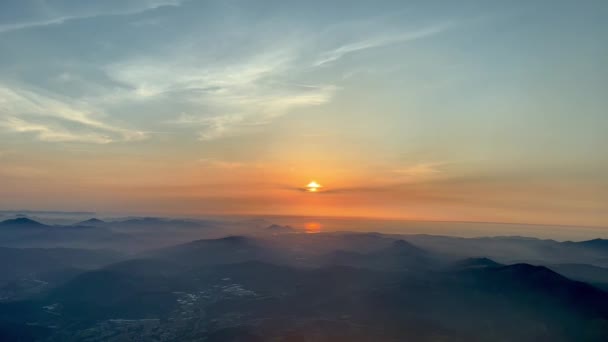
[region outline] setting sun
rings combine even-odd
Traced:
[[[306,190],[309,192],[318,192],[321,187],[322,189],[322,185],[318,184],[317,182],[313,180],[306,186]]]
[[[608,67],[608,0],[459,1],[383,0],[378,1],[124,0],[0,0],[0,341],[219,341],[555,341],[608,342],[608,152]]]

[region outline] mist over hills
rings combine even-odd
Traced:
[[[0,0],[0,342],[513,342],[608,342],[608,0],[459,1],[441,0],[328,1],[234,0]]]
[[[608,294],[601,289],[608,288],[608,249],[601,239],[577,242],[563,242],[522,237],[463,238],[446,236],[340,232],[309,234],[289,226],[259,221],[184,220],[157,218],[99,219],[91,218],[68,225],[47,225],[25,217],[0,221],[0,336],[5,340],[42,341],[117,341],[135,339],[173,341],[211,340],[216,341],[397,341],[407,339],[419,341],[514,341],[603,341],[608,331]]]

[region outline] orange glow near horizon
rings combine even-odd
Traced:
[[[320,223],[314,222],[309,222],[305,224],[305,232],[308,234],[313,234],[320,233],[322,227]]]

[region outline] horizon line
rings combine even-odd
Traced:
[[[148,217],[167,218],[176,217],[185,218],[208,217],[228,217],[232,216],[243,217],[284,217],[299,218],[332,219],[374,220],[433,223],[458,223],[481,224],[509,225],[530,226],[540,226],[544,227],[551,226],[555,227],[574,228],[608,229],[608,226],[592,225],[559,224],[555,223],[530,223],[514,221],[514,222],[462,220],[441,220],[435,219],[413,218],[369,216],[353,216],[331,215],[305,215],[299,214],[295,215],[283,214],[253,214],[245,213],[223,214],[212,213],[190,214],[177,214],[125,213],[114,213],[110,212],[106,213],[93,211],[76,211],[54,210],[9,210],[1,209],[0,213],[31,214],[39,213],[42,214],[64,214],[101,216],[116,215],[118,216],[109,216],[114,218],[125,217]]]

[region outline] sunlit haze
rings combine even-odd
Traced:
[[[362,217],[419,220],[503,222],[608,227],[608,128],[607,7],[604,1],[466,1],[437,3],[424,1],[330,2],[137,0],[123,1],[7,1],[0,7],[0,209],[65,210],[124,215],[204,216],[233,214]]]
[[[608,0],[0,0],[0,342],[114,342],[137,341],[190,342],[484,342],[608,342]]]

